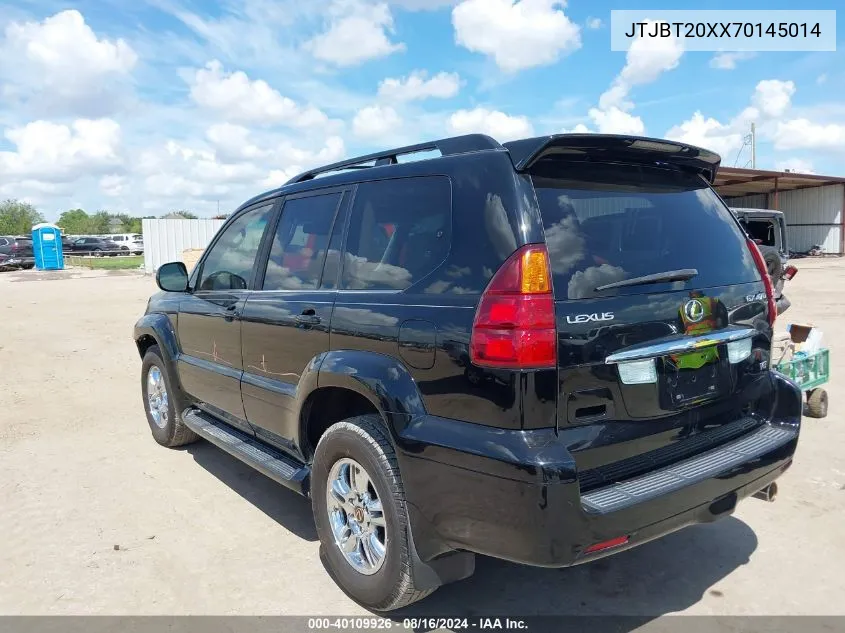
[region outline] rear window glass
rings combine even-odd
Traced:
[[[778,246],[776,236],[776,228],[773,221],[763,220],[747,220],[743,223],[749,236],[759,244],[773,247]]]
[[[578,299],[619,294],[636,294],[710,287],[759,281],[759,275],[741,232],[730,212],[704,181],[693,175],[655,167],[606,164],[582,164],[550,161],[535,168],[533,179],[545,229],[556,298],[561,299]],[[636,277],[680,269],[696,269],[699,273],[690,280],[633,286],[597,291],[599,286]]]
[[[369,182],[359,185],[353,204],[342,277],[343,289],[368,290],[404,290],[435,270],[448,255],[451,243],[451,187],[448,178],[440,176],[430,176]]]

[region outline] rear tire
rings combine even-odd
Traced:
[[[176,395],[166,364],[163,359],[159,346],[153,345],[147,351],[142,362],[141,385],[144,407],[150,429],[155,441],[166,447],[176,447],[192,443],[199,437],[185,425],[177,408],[174,396]]]
[[[408,517],[403,487],[394,450],[378,415],[365,415],[346,419],[330,427],[320,439],[315,454],[312,471],[312,508],[321,545],[320,555],[334,581],[347,595],[360,604],[376,611],[389,611],[403,607],[429,595],[434,589],[418,590],[414,583],[408,525]],[[361,466],[381,506],[381,515],[384,525],[384,554],[381,562],[367,571],[359,571],[341,549],[335,533],[339,520],[342,528],[344,521],[342,509],[330,516],[330,505],[337,504],[337,495],[329,496],[328,487],[335,479],[329,475],[337,472],[337,465],[351,462]],[[348,518],[349,534],[353,534],[352,521],[356,513],[352,512]]]
[[[827,416],[828,406],[828,395],[826,390],[819,388],[809,391],[807,405],[807,412],[810,417],[817,418],[823,418]]]

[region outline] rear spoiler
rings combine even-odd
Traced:
[[[526,171],[539,161],[552,156],[576,160],[595,159],[617,162],[652,163],[664,163],[701,174],[712,184],[722,158],[714,152],[701,148],[669,140],[619,135],[583,134],[560,134],[513,141],[502,144],[510,153],[516,171]]]

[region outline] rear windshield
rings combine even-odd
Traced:
[[[555,294],[557,299],[579,299],[620,294],[637,294],[720,286],[757,281],[760,277],[740,230],[728,209],[706,183],[697,176],[657,167],[604,164],[565,163],[550,161],[534,168],[533,179],[543,220],[554,281]],[[680,269],[696,269],[699,273],[690,280],[635,286],[597,291],[597,287],[626,279]]]
[[[748,219],[740,222],[745,228],[748,235],[760,245],[772,247],[780,247],[777,226],[774,220],[764,219]]]

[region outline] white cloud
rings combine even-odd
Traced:
[[[736,68],[738,62],[748,60],[755,57],[757,53],[751,52],[724,52],[716,54],[710,61],[709,64],[712,68],[723,70],[732,70]]]
[[[724,161],[741,147],[743,143],[743,135],[733,125],[725,125],[713,118],[705,118],[700,111],[696,111],[690,119],[670,129],[664,136],[668,139],[693,145],[714,151],[721,155]]]
[[[555,63],[561,56],[568,54],[581,47],[580,27],[573,23],[562,10],[566,3],[556,0],[464,0],[451,11],[456,43],[472,51],[493,57],[499,68],[507,72],[514,72],[528,68]]]
[[[389,6],[385,3],[370,4],[361,0],[335,0],[330,9],[330,22],[328,30],[308,41],[304,47],[317,58],[341,67],[355,66],[369,60],[383,57],[406,49],[404,44],[391,42],[390,36],[393,32],[393,20]]]
[[[684,50],[679,39],[674,37],[664,38],[652,38],[640,36],[632,43],[626,54],[626,63],[609,88],[600,96],[598,106],[590,109],[588,113],[600,133],[610,133],[634,135],[645,135],[645,125],[641,118],[629,112],[635,107],[629,99],[630,92],[636,86],[654,82],[664,73],[677,67]]]
[[[30,114],[35,110],[48,113],[76,116],[100,116],[112,113],[127,95],[126,82],[138,59],[137,54],[124,39],[111,40],[98,38],[77,10],[66,10],[47,18],[41,22],[10,22],[5,29],[5,36],[0,45],[0,80],[5,79],[5,95],[26,101]]]
[[[578,123],[574,128],[564,128],[559,131],[563,134],[568,134],[572,133],[576,134],[587,133],[591,133],[592,131],[589,127],[582,123]]]
[[[102,177],[99,181],[99,186],[104,195],[111,197],[120,196],[123,192],[127,182],[126,176],[111,174]]]
[[[386,137],[398,130],[402,123],[401,118],[392,107],[375,105],[366,107],[358,111],[353,120],[353,133],[362,138],[375,140]]]
[[[263,189],[280,186],[293,175],[315,165],[336,162],[346,153],[343,141],[338,137],[329,137],[322,148],[314,150],[301,148],[273,138],[262,137],[262,145],[258,145],[244,128],[224,125],[211,127],[206,134],[211,144],[207,147],[169,141],[162,146],[143,151],[137,163],[137,170],[147,194],[158,200],[177,200],[181,201],[226,199],[235,204]],[[231,146],[238,141],[251,148],[239,157]]]
[[[778,123],[774,135],[775,148],[783,150],[800,149],[825,149],[841,151],[845,150],[845,125],[833,123],[827,124],[813,122],[805,118],[798,118]]]
[[[789,108],[791,104],[791,98],[795,91],[795,85],[793,81],[770,80],[763,80],[757,84],[754,95],[752,98],[752,104],[764,114],[770,117],[778,117],[783,115]]]
[[[218,158],[225,161],[256,160],[264,158],[269,154],[268,150],[261,148],[250,139],[250,130],[245,127],[228,123],[211,125],[206,132],[206,137]]]
[[[591,108],[588,114],[597,127],[599,133],[611,134],[642,135],[645,133],[645,127],[641,118],[631,114],[614,105],[605,109],[595,108]]]
[[[791,101],[796,89],[793,81],[763,80],[756,85],[751,98],[751,104],[726,123],[704,116],[699,110],[688,120],[671,128],[666,134],[668,138],[714,150],[721,155],[725,164],[739,152],[749,131],[749,123],[757,123],[758,140],[774,141],[775,149],[839,149],[845,142],[845,125],[823,124],[804,118],[781,120],[792,108]]]
[[[631,45],[626,54],[626,64],[609,89],[600,96],[599,107],[605,109],[615,105],[624,109],[629,109],[633,106],[626,100],[633,87],[654,82],[665,72],[672,70],[678,66],[683,53],[682,41],[675,37],[661,38],[638,37]]]
[[[460,0],[388,0],[389,4],[403,8],[410,11],[435,10],[456,4]]]
[[[785,160],[778,161],[775,168],[780,171],[787,171],[805,174],[813,174],[817,173],[813,169],[813,164],[809,161],[797,158],[793,158]]]
[[[85,176],[112,170],[122,162],[119,154],[120,138],[120,125],[111,119],[88,120],[80,119],[68,126],[41,120],[32,122],[24,126],[5,130],[5,137],[16,147],[16,151],[0,151],[0,181],[12,182],[19,179],[28,179],[50,183],[69,182]]]
[[[427,72],[422,70],[415,70],[408,77],[384,79],[379,85],[378,97],[390,101],[410,101],[431,98],[448,99],[457,95],[460,87],[460,76],[456,73],[441,72],[429,78]]]
[[[601,19],[596,17],[588,17],[586,24],[589,29],[598,29],[602,27],[603,23]]]
[[[501,142],[533,136],[534,132],[532,125],[525,116],[510,116],[500,111],[490,110],[481,107],[471,110],[459,110],[451,115],[448,122],[449,129],[455,135],[475,133],[487,134]]]
[[[207,64],[205,68],[198,69],[190,81],[191,97],[198,105],[218,112],[229,120],[261,124],[283,123],[298,127],[324,125],[328,123],[328,117],[320,110],[311,106],[301,106],[291,99],[283,96],[263,80],[252,80],[242,71],[227,73],[219,61],[213,60]]]

